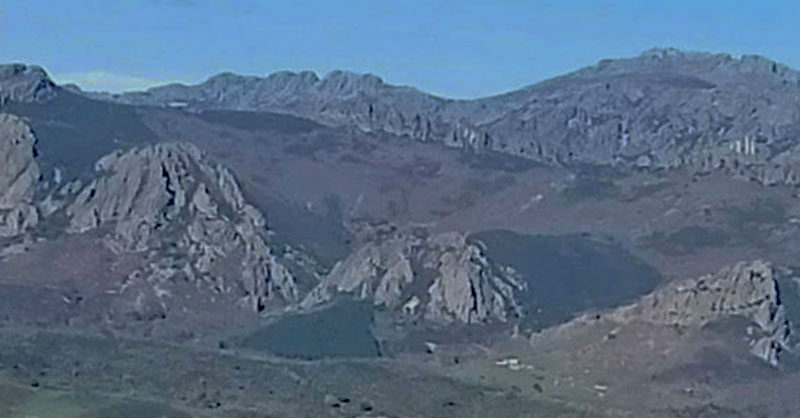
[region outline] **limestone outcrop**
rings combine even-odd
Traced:
[[[40,170],[36,160],[36,138],[28,124],[18,117],[6,114],[0,114],[0,236],[16,236],[28,229],[36,226],[39,220],[38,212],[33,204],[34,192],[40,176]]]
[[[635,304],[621,308],[611,314],[610,318],[625,322],[639,320],[656,324],[695,328],[699,328],[714,321],[733,316],[743,317],[753,322],[746,333],[750,336],[750,344],[752,353],[773,365],[777,365],[781,352],[789,347],[789,340],[792,330],[780,298],[780,292],[775,269],[767,263],[760,260],[748,263],[742,262],[713,274],[690,280],[674,282],[644,297]]]
[[[78,191],[74,199],[65,208],[69,233],[81,233],[100,228],[107,229],[106,242],[115,253],[151,253],[148,266],[129,277],[133,281],[142,279],[155,283],[162,283],[178,275],[190,280],[203,280],[220,293],[241,295],[241,301],[258,311],[296,302],[300,299],[300,290],[295,276],[282,261],[270,244],[264,216],[252,205],[247,204],[232,173],[224,166],[213,164],[194,145],[166,143],[125,151],[117,151],[100,159],[96,165],[97,178]]]
[[[339,293],[353,294],[360,298],[372,298],[377,305],[383,305],[411,316],[419,316],[439,322],[454,322],[473,323],[495,320],[503,321],[521,313],[514,293],[526,288],[513,269],[496,265],[487,259],[482,248],[477,244],[468,242],[463,234],[453,232],[434,235],[395,233],[388,237],[368,242],[348,258],[336,264],[332,270],[301,304],[305,307],[310,307],[329,300]]]

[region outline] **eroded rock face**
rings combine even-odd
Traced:
[[[38,212],[33,204],[34,192],[40,176],[40,169],[35,159],[36,153],[35,149],[36,139],[28,124],[18,117],[6,114],[0,114],[0,236],[15,236],[36,225],[39,220]]]
[[[418,236],[399,233],[381,240],[369,242],[346,259],[336,264],[331,272],[322,282],[302,303],[306,308],[329,300],[337,293],[350,293],[362,298],[373,298],[376,304],[384,305],[410,315],[420,315],[433,321],[475,323],[490,320],[505,320],[520,313],[514,293],[524,289],[524,285],[512,270],[491,263],[478,245],[467,242],[463,234],[454,232],[428,236]]]
[[[0,105],[10,102],[31,102],[44,100],[52,96],[55,92],[56,87],[43,69],[37,66],[29,66],[22,64],[9,64],[7,65],[0,65]]]
[[[132,282],[143,279],[155,286],[177,276],[193,281],[204,281],[220,294],[239,295],[242,301],[258,311],[296,302],[300,296],[296,277],[278,258],[269,244],[264,216],[254,207],[246,203],[235,179],[226,167],[210,163],[199,149],[190,144],[161,144],[153,146],[113,153],[102,158],[96,163],[97,179],[81,189],[65,210],[69,221],[68,232],[80,233],[99,228],[110,228],[105,240],[112,250],[119,254],[135,252],[151,254],[149,266],[131,276],[125,286],[136,289]]]
[[[749,331],[752,353],[773,365],[777,365],[781,351],[789,347],[789,338],[791,334],[791,325],[787,319],[781,301],[776,273],[772,266],[762,261],[756,261],[751,263],[740,263],[716,273],[699,278],[673,283],[644,297],[634,305],[621,308],[612,314],[612,318],[623,321],[641,320],[657,324],[699,328],[711,322],[730,316],[740,316],[753,321]]]

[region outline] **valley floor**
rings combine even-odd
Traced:
[[[515,337],[490,346],[474,343],[439,346],[432,352],[400,353],[392,358],[289,360],[231,345],[212,348],[120,337],[108,332],[95,333],[45,327],[0,327],[0,416],[52,418],[137,417],[469,417],[791,417],[798,406],[790,393],[800,382],[800,373],[790,370],[778,371],[739,355],[719,337],[706,344],[698,342],[698,335],[678,335],[678,331],[633,325],[621,329],[613,341],[605,337],[616,325],[609,322],[584,327],[579,323],[546,330],[540,342]],[[664,354],[655,357],[646,347],[658,347]],[[615,352],[621,357],[611,364]]]
[[[204,350],[183,346],[115,338],[107,335],[68,331],[2,328],[0,334],[0,415],[7,417],[71,418],[106,417],[310,417],[332,416],[395,417],[589,417],[598,415],[540,396],[534,396],[490,382],[473,382],[448,376],[452,371],[427,358],[415,356],[392,359],[299,361],[279,359],[261,354],[234,349]]]

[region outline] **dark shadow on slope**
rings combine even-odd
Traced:
[[[338,261],[344,258],[349,254],[348,233],[341,223],[333,222],[328,218],[315,215],[301,207],[295,206],[279,199],[266,196],[254,196],[253,200],[265,209],[268,227],[279,234],[274,238],[276,243],[300,247],[309,252],[324,268],[329,269]]]
[[[3,107],[1,111],[28,118],[38,138],[37,150],[40,154],[40,160],[46,168],[54,165],[62,168],[67,179],[77,177],[92,170],[95,162],[102,156],[115,150],[153,142],[156,136],[143,124],[135,107],[93,100],[61,90],[53,99],[44,103],[12,103]]]
[[[519,272],[528,285],[528,290],[520,294],[525,314],[521,324],[526,328],[540,329],[568,321],[581,311],[614,307],[631,301],[652,290],[662,278],[657,270],[633,256],[617,245],[580,235],[554,236],[526,235],[504,230],[497,230],[472,234],[469,239],[485,243],[487,256],[496,263],[511,266]]]
[[[197,115],[199,118],[212,123],[224,125],[239,129],[251,131],[261,131],[276,132],[284,134],[305,134],[317,129],[324,128],[324,126],[310,120],[292,116],[265,112],[237,111],[203,111]]]
[[[724,246],[730,242],[730,237],[724,230],[693,225],[683,227],[677,231],[669,233],[658,231],[642,238],[642,242],[644,246],[651,248],[660,253],[668,255],[686,255],[707,248],[719,248]]]
[[[311,313],[290,315],[245,337],[241,344],[245,347],[269,352],[282,357],[315,360],[326,358],[367,358],[380,356],[377,342],[370,329],[374,321],[373,304],[368,301],[341,300],[332,306]]]

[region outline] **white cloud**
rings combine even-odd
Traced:
[[[158,80],[108,72],[100,70],[86,72],[54,74],[53,79],[59,84],[64,84],[73,83],[78,85],[81,89],[89,91],[105,91],[114,93],[118,92],[136,90],[143,90],[154,86],[166,84],[174,81]]]

